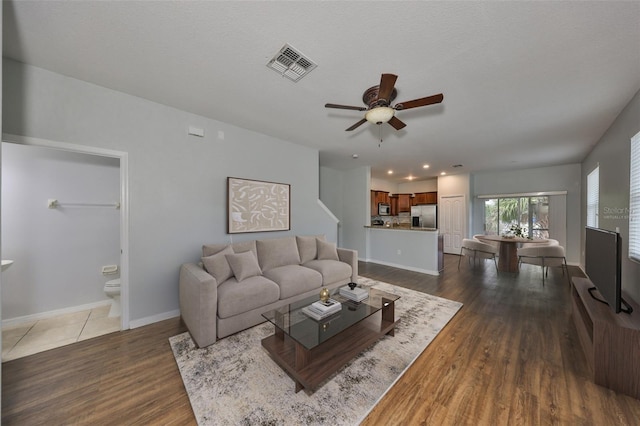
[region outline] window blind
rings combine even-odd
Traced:
[[[599,165],[587,176],[587,226],[594,227],[598,227],[599,205]]]
[[[629,258],[640,263],[640,132],[631,138],[630,173],[630,195],[629,199],[630,204],[629,225]]]

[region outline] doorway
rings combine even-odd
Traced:
[[[84,187],[84,196],[79,199],[57,199],[59,210],[51,209],[52,199],[59,197],[53,192],[43,200],[37,199],[37,204],[31,208],[35,210],[42,210],[51,217],[57,215],[59,220],[70,222],[79,226],[79,232],[89,233],[96,232],[95,224],[109,216],[112,235],[107,238],[103,235],[95,240],[95,247],[91,248],[91,238],[71,237],[71,244],[85,244],[91,254],[95,253],[94,263],[117,265],[121,284],[121,312],[118,329],[129,329],[129,295],[128,238],[128,168],[127,153],[116,151],[11,135],[3,135],[3,142],[42,149],[46,147],[52,157],[79,159],[81,164],[85,157],[88,164],[82,166],[98,168],[104,165],[111,166],[111,174],[115,174],[115,181],[116,189],[106,198],[116,198],[107,200],[105,205],[95,202],[106,192],[97,182],[77,182],[77,186]],[[106,281],[117,276],[102,275],[101,266],[91,265],[92,277],[91,291],[95,294],[83,296],[90,303],[68,303],[72,306],[61,306],[61,301],[57,302],[61,309],[44,309],[42,315],[59,314],[77,319],[79,308],[94,315],[101,310],[99,304],[111,303],[104,293],[102,287]],[[28,250],[14,252],[16,257],[22,258],[24,263],[30,263]],[[44,275],[50,272],[53,284],[53,273],[57,265],[44,266],[40,260]],[[91,255],[83,258],[76,253],[74,260],[79,257],[76,264],[84,265],[90,262]],[[23,300],[27,303],[33,303],[34,295],[38,297],[38,291],[30,291]],[[36,312],[21,319],[38,321],[42,319]],[[65,234],[56,234],[54,240],[64,246]],[[3,288],[11,286],[10,277],[3,276]],[[111,255],[107,258],[102,250],[109,243]],[[6,216],[3,209],[3,225],[12,225],[4,220]],[[3,253],[11,253],[8,247],[3,247]],[[70,170],[79,165],[69,163]],[[91,194],[87,203],[86,194]],[[88,321],[82,327],[87,328]],[[95,188],[95,199],[92,192]],[[68,295],[72,290],[66,290]],[[95,288],[100,285],[99,291]]]
[[[465,215],[466,209],[466,202],[464,194],[454,196],[444,196],[440,198],[440,225],[439,230],[443,237],[443,249],[444,253],[453,254],[460,254],[462,240],[466,234],[466,219]]]

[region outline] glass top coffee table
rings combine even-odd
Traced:
[[[393,336],[395,326],[399,321],[394,318],[394,303],[400,296],[369,287],[369,297],[361,302],[354,302],[340,295],[337,288],[331,298],[341,303],[341,310],[330,316],[321,320],[315,320],[303,313],[301,309],[319,300],[319,296],[314,296],[262,314],[275,328],[274,334],[262,340],[262,345],[278,365],[294,379],[297,392],[304,389],[311,393],[327,378],[365,349],[373,344],[385,335]]]

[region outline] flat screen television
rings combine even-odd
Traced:
[[[615,313],[623,312],[627,313],[631,313],[632,309],[623,299],[621,289],[621,240],[620,235],[616,232],[590,227],[586,227],[585,254],[585,271],[589,279],[594,285],[589,291],[592,297],[601,302],[608,304]],[[594,294],[595,288],[602,297],[602,299]]]

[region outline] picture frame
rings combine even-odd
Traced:
[[[229,234],[257,232],[286,231],[290,230],[290,185],[288,184],[231,177],[227,177],[227,221]]]

